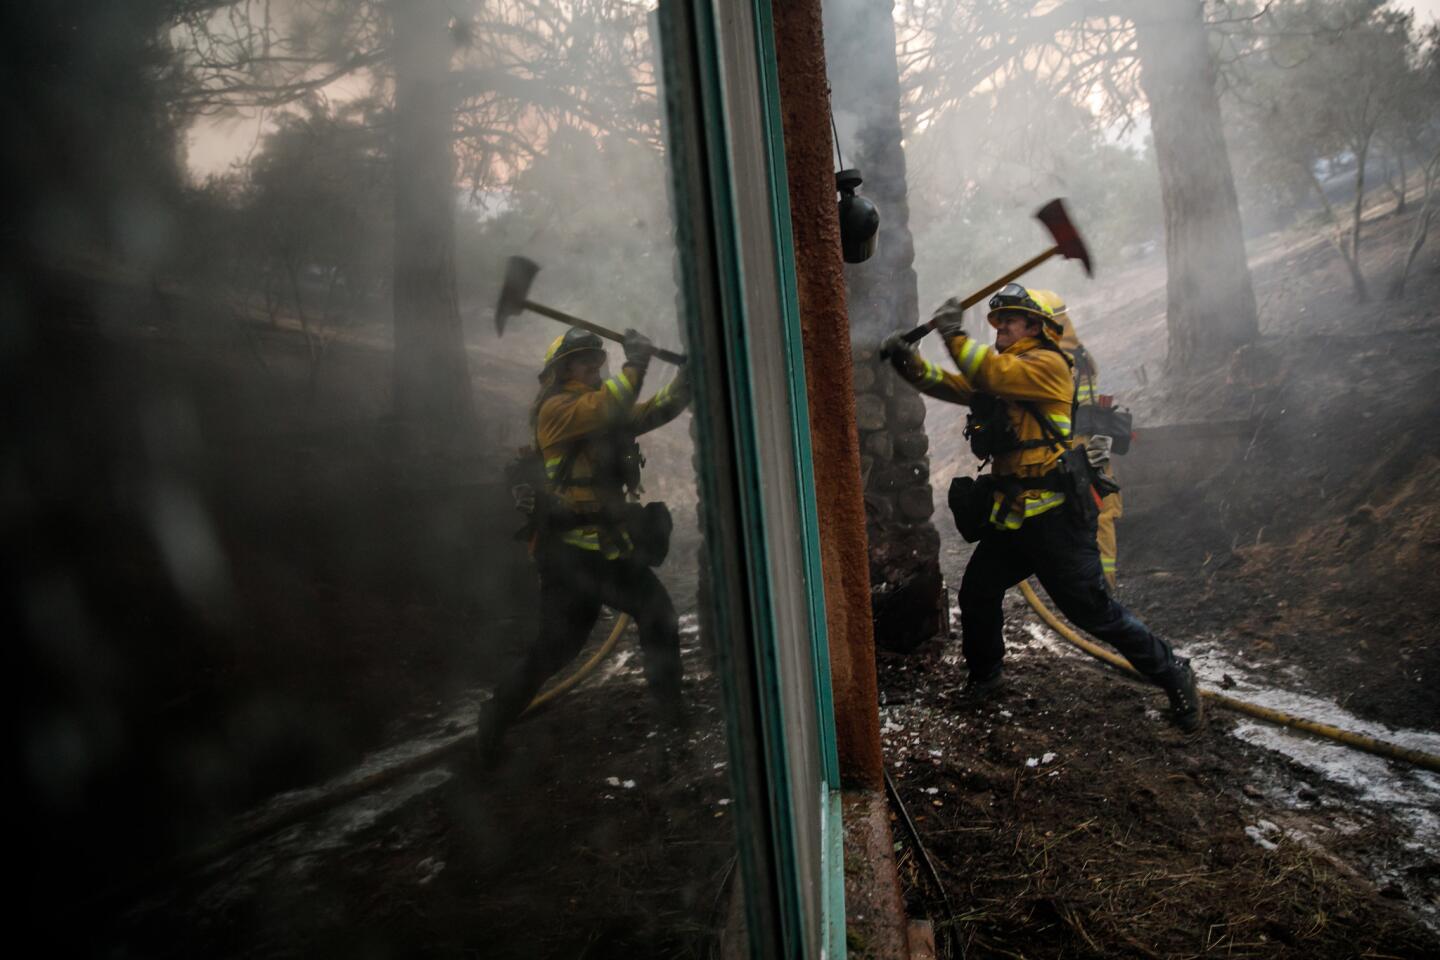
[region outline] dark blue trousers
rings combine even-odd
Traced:
[[[1025,521],[1017,531],[989,531],[979,542],[965,570],[959,596],[963,652],[971,677],[986,678],[1001,665],[1004,654],[1002,603],[1006,590],[1034,574],[1058,608],[1074,624],[1117,650],[1143,675],[1160,686],[1171,686],[1180,668],[1169,645],[1110,595],[1102,570],[1094,521],[1082,526],[1063,505]]]
[[[514,722],[548,678],[558,672],[580,652],[598,618],[602,604],[631,615],[637,624],[646,680],[664,715],[672,718],[680,713],[682,664],[680,659],[678,618],[669,594],[652,569],[630,556],[610,560],[597,553],[557,543],[543,549],[537,558],[540,576],[541,623],[538,636],[498,683],[493,696],[482,711],[500,730]]]

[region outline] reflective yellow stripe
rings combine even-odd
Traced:
[[[600,547],[598,530],[594,527],[572,529],[565,531],[561,538],[563,543],[587,550],[598,551]]]
[[[1063,502],[1065,497],[1063,493],[1053,492],[1039,498],[1023,500],[1025,507],[1025,517],[1029,518],[1044,512]]]
[[[1103,570],[1106,572],[1113,572],[1116,568],[1116,559],[1114,558],[1102,556],[1101,561]]]
[[[922,359],[923,369],[921,376],[921,381],[924,386],[929,387],[936,386],[943,382],[944,378],[944,373],[942,369],[936,365]]]
[[[990,519],[991,524],[1002,529],[1013,530],[1019,529],[1023,521],[1048,511],[1065,502],[1065,494],[1057,492],[1050,492],[1041,497],[1023,500],[1023,514],[1017,510],[1013,510],[1001,520],[998,515],[1002,499],[999,495],[992,507]]]
[[[968,379],[973,379],[980,366],[990,349],[987,345],[968,338],[960,350],[959,366]]]
[[[1069,417],[1057,414],[1047,414],[1048,418],[1063,436],[1070,436],[1072,425]]]
[[[619,403],[626,403],[634,394],[634,389],[623,371],[605,382],[604,386]]]
[[[1084,384],[1079,387],[1077,393],[1077,398],[1080,402],[1093,401],[1096,392],[1094,387],[1089,384]]]
[[[598,552],[602,550],[602,545],[599,528],[594,526],[567,529],[560,538],[563,543],[585,550]],[[604,554],[607,559],[615,559],[632,551],[634,546],[627,533],[622,532],[619,544],[604,548]]]
[[[545,461],[545,465],[546,475],[548,479],[554,479],[556,472],[565,459],[563,455],[562,456],[549,459]]]

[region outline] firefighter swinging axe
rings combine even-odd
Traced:
[[[1057,198],[1044,205],[1035,214],[1051,235],[1055,243],[1050,248],[961,300],[961,309],[968,309],[1005,285],[1057,255],[1082,262],[1088,277],[1093,275],[1089,252],[1082,238],[1070,218],[1062,200]],[[912,344],[920,340],[935,328],[937,321],[933,319],[906,332],[904,342]]]
[[[495,318],[497,335],[503,336],[508,319],[527,310],[572,326],[587,330],[603,338],[616,342],[624,342],[623,334],[608,328],[530,300],[528,295],[540,265],[524,256],[511,256],[507,262],[505,277],[496,305]],[[655,348],[653,355],[664,361],[679,365],[686,363],[686,356],[663,348]]]

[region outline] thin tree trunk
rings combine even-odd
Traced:
[[[1363,302],[1368,292],[1368,287],[1358,262],[1353,258],[1344,238],[1344,226],[1322,185],[1316,176],[1309,164],[1302,164],[1333,228],[1329,238],[1332,246],[1341,257],[1350,273],[1353,287],[1358,298]]]
[[[301,329],[308,341],[309,330],[308,317],[304,309],[302,293],[298,281],[298,272],[292,254],[286,253],[283,257],[284,266]]]
[[[1405,260],[1387,292],[1387,297],[1392,300],[1401,298],[1405,291],[1409,273],[1427,239],[1429,226],[1434,215],[1434,180],[1440,169],[1440,150],[1437,150],[1422,168],[1423,186],[1424,190],[1421,208],[1412,231],[1408,252]]]
[[[1360,251],[1362,236],[1364,191],[1369,145],[1367,142],[1356,152],[1357,162],[1357,171],[1355,193],[1352,215],[1352,228],[1349,248],[1352,265],[1353,278],[1356,282],[1357,301],[1364,303],[1369,299],[1368,285],[1365,280],[1360,258]]]
[[[1202,19],[1202,4],[1191,0],[1153,0],[1135,6],[1134,17],[1141,70],[1141,84],[1149,102],[1166,224],[1168,367],[1178,371],[1191,372],[1213,366],[1258,337],[1257,309],[1246,254],[1237,197],[1216,94],[1216,68],[1211,56]]]
[[[1403,153],[1397,153],[1396,163],[1398,167],[1398,186],[1395,182],[1395,178],[1391,176],[1390,161],[1387,156],[1386,163],[1386,181],[1387,185],[1396,199],[1396,207],[1394,213],[1402,216],[1406,211],[1407,175],[1407,168]]]
[[[456,291],[454,255],[455,198],[451,100],[448,88],[449,64],[454,48],[449,32],[450,11],[444,0],[396,0],[391,6],[395,52],[394,190],[395,196],[394,311],[395,339],[395,412],[409,439],[429,449],[451,446],[470,437],[474,423],[473,400]]]

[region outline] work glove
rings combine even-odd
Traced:
[[[949,297],[933,312],[931,320],[942,336],[947,339],[965,335],[963,323],[964,319],[964,311],[959,298],[955,297]]]
[[[1110,461],[1113,438],[1105,435],[1097,435],[1091,437],[1086,444],[1087,458],[1092,468],[1098,471],[1103,469]]]
[[[516,511],[528,519],[533,516],[536,508],[536,490],[531,484],[523,483],[512,486],[511,492]]]
[[[905,341],[904,336],[906,331],[896,331],[887,336],[880,345],[879,355],[882,360],[890,360],[893,364],[902,361],[914,352],[913,346]]]
[[[626,365],[634,366],[642,371],[646,370],[655,348],[652,342],[647,336],[632,328],[626,328],[622,343]]]

